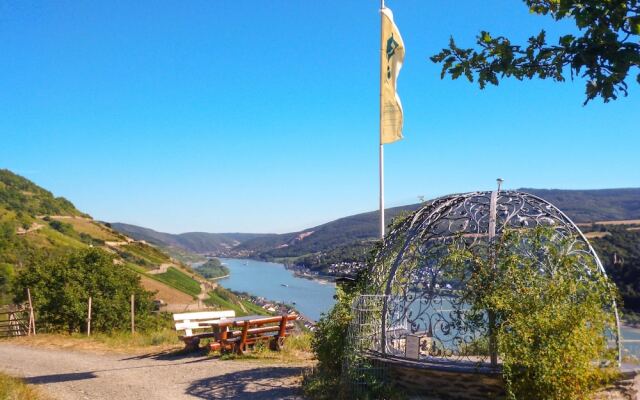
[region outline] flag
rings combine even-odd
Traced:
[[[396,83],[405,55],[405,50],[403,41],[399,31],[393,20],[393,15],[390,9],[384,7],[381,9],[382,19],[381,49],[380,94],[380,143],[383,144],[395,142],[403,138],[402,134],[403,120],[403,109],[397,91]]]

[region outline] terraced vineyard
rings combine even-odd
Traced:
[[[65,199],[53,196],[53,194],[29,181],[7,170],[0,170],[0,295],[0,304],[10,302],[11,282],[21,269],[27,268],[41,256],[53,255],[67,252],[71,250],[91,247],[98,248],[116,255],[114,268],[123,265],[142,275],[141,284],[149,290],[158,293],[157,297],[167,302],[176,300],[181,303],[193,303],[193,298],[201,293],[200,283],[180,269],[187,267],[174,260],[161,250],[141,241],[136,241],[112,229],[109,225],[93,219],[87,214],[76,209],[72,203]],[[166,265],[170,266],[164,273],[154,274],[150,272]]]
[[[169,267],[165,273],[150,275],[146,275],[151,278],[167,284],[169,286],[196,297],[201,293],[201,288],[199,283],[195,280],[183,272],[173,267]]]

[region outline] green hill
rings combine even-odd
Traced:
[[[275,235],[247,240],[235,248],[236,251],[256,255],[262,258],[271,259],[308,256],[319,252],[336,253],[345,253],[338,248],[350,245],[358,245],[378,238],[378,212],[370,212],[343,218],[298,232],[280,235]],[[636,219],[640,218],[640,189],[571,190],[517,189],[541,197],[555,205],[562,210],[577,223],[591,222],[595,221]],[[385,214],[387,223],[400,213],[413,211],[420,207],[420,203],[387,209]]]
[[[599,256],[610,278],[616,283],[623,300],[622,305],[626,309],[640,314],[640,222],[614,225],[598,224],[583,226],[582,230],[587,234],[590,242]]]
[[[350,246],[362,246],[378,237],[378,212],[374,211],[346,217],[297,232],[282,234],[240,234],[191,232],[176,235],[158,232],[145,228],[119,223],[111,224],[114,228],[132,237],[169,248],[178,248],[189,252],[210,254],[219,256],[248,257],[297,261],[301,257],[308,259],[322,255],[333,259],[339,258],[339,254],[354,254]],[[577,223],[610,220],[640,219],[640,189],[566,190],[525,188],[520,190],[542,197],[562,210]],[[388,223],[399,214],[416,210],[421,203],[386,209],[386,222]]]
[[[270,234],[232,233],[217,233],[193,232],[178,234],[174,234],[159,232],[151,229],[129,224],[115,222],[110,224],[116,230],[138,240],[143,240],[171,251],[181,250],[200,254],[209,253],[218,254],[229,250],[248,240],[261,237],[270,236]]]
[[[553,204],[563,211],[576,223],[583,223],[599,221],[640,219],[640,188],[614,189],[588,190],[531,189],[524,188],[518,190],[533,194],[546,200]]]
[[[151,276],[145,272],[157,268],[163,264],[169,264],[185,269],[158,248],[134,240],[113,229],[108,225],[92,219],[89,215],[80,211],[69,201],[61,197],[56,197],[50,192],[38,186],[32,182],[3,168],[0,172],[0,303],[9,302],[12,279],[21,268],[28,268],[37,256],[58,254],[81,248],[97,247],[116,255],[116,262],[144,275]],[[170,268],[171,273],[166,276],[159,274],[155,275],[156,279],[162,281],[163,277],[168,285],[192,296],[200,292],[199,283],[191,277],[187,270],[180,276]]]
[[[76,209],[72,203],[63,197],[54,197],[52,193],[36,185],[30,181],[5,169],[0,169],[0,205],[5,212],[10,211],[16,214],[16,219],[26,218],[24,220],[30,221],[29,217],[41,215],[57,215],[80,216],[87,216]]]

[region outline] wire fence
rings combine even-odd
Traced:
[[[351,398],[362,398],[373,389],[384,384],[388,378],[385,364],[376,359],[375,355],[382,352],[384,344],[381,336],[382,328],[382,310],[387,296],[381,295],[360,295],[353,301],[352,308],[354,317],[350,324],[347,339],[347,350],[343,370],[343,385],[349,390]]]

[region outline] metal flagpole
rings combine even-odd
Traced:
[[[380,78],[380,129],[379,160],[379,196],[380,218],[380,238],[384,238],[385,232],[385,220],[384,197],[384,148],[382,142],[382,117],[383,113],[382,102],[382,81]],[[382,44],[384,39],[383,36],[383,16],[381,12],[380,39],[380,73],[382,73],[382,58],[384,49]],[[385,1],[381,0],[381,10],[385,8]]]

